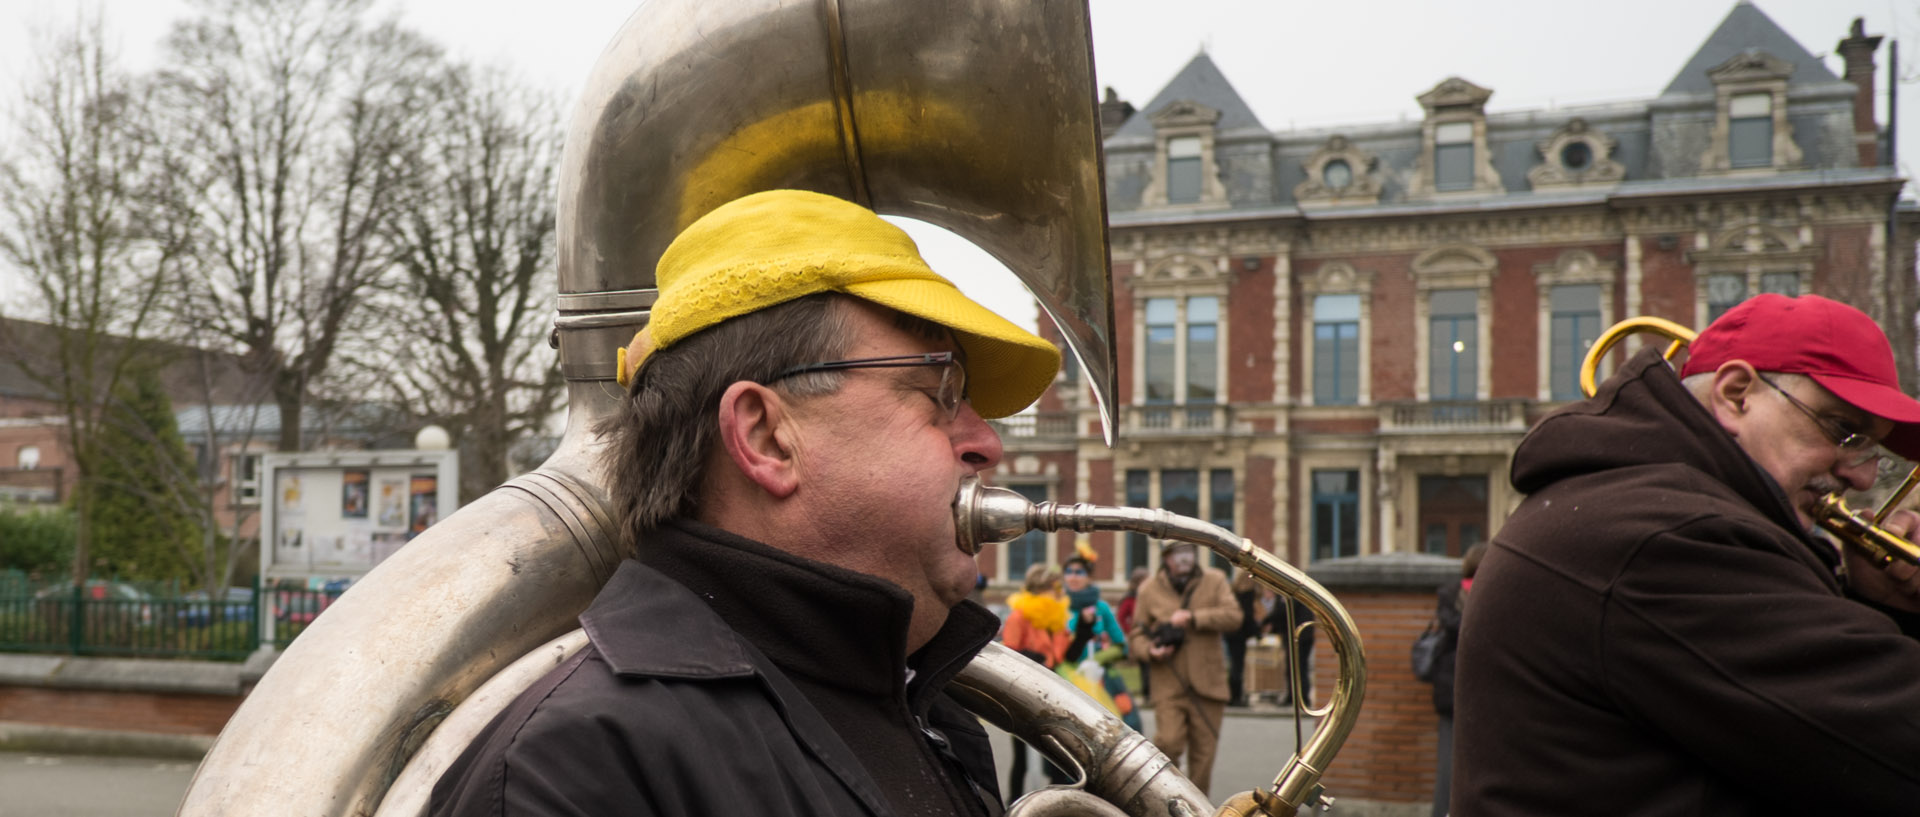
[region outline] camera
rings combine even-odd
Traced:
[[[1182,645],[1186,637],[1186,633],[1184,629],[1169,622],[1160,622],[1153,626],[1148,633],[1150,639],[1155,646],[1170,647],[1178,647]]]

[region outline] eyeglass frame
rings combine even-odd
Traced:
[[[1755,372],[1756,377],[1776,391],[1815,424],[1829,441],[1842,451],[1865,456],[1853,463],[1857,465],[1882,459],[1883,455],[1877,449],[1880,443],[1870,435],[1860,431],[1849,431],[1838,421],[1823,417],[1769,378],[1763,373]]]
[[[951,351],[816,362],[790,367],[760,382],[764,385],[771,385],[782,380],[808,373],[881,368],[913,368],[931,366],[943,366],[941,380],[933,395],[934,402],[944,410],[950,421],[958,418],[961,406],[969,403],[968,388],[968,375],[962,361]],[[955,392],[948,389],[958,372],[958,387]],[[942,397],[951,397],[953,402],[949,406]]]

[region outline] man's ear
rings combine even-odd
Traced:
[[[783,499],[791,495],[798,485],[797,460],[792,442],[793,417],[787,404],[778,393],[761,384],[741,381],[732,384],[723,394],[718,409],[720,442],[738,472],[774,498]]]
[[[1714,373],[1707,398],[1709,410],[1725,431],[1737,438],[1751,411],[1750,401],[1753,397],[1754,389],[1761,384],[1755,369],[1744,360],[1733,360],[1722,364]]]

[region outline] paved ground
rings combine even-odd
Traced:
[[[165,817],[174,813],[192,776],[195,764],[185,761],[75,755],[0,753],[0,817]],[[1221,751],[1217,761],[1212,795],[1216,803],[1237,792],[1269,784],[1294,747],[1294,719],[1277,711],[1230,710],[1223,727]],[[1010,737],[991,729],[1000,780],[1004,786],[1011,756]],[[1036,762],[1029,775],[1029,790],[1046,784]],[[1153,712],[1143,712],[1147,735],[1153,732]]]
[[[1295,747],[1294,718],[1278,709],[1256,710],[1236,710],[1228,710],[1223,727],[1220,749],[1215,764],[1213,784],[1209,793],[1216,805],[1234,793],[1269,786]],[[990,726],[1000,783],[1005,788],[1011,761],[1010,737]],[[1028,790],[1046,785],[1045,775],[1038,770],[1038,764],[1029,762]],[[1155,729],[1152,709],[1143,710],[1144,733],[1151,737]],[[1311,735],[1312,721],[1302,723],[1303,737]]]
[[[0,753],[0,817],[166,817],[175,813],[196,766],[188,761],[86,756]]]

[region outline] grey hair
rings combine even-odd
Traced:
[[[735,381],[765,382],[790,367],[844,357],[854,340],[851,296],[821,292],[737,317],[700,331],[648,356],[618,412],[601,421],[595,430],[607,443],[608,470],[624,549],[631,555],[646,536],[670,518],[696,514],[708,456],[718,437],[718,402]],[[780,381],[781,390],[799,397],[827,394],[837,390],[845,375],[835,372],[813,372]]]

